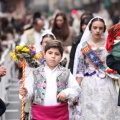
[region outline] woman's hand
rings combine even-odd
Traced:
[[[64,92],[60,92],[57,96],[57,100],[59,101],[63,101],[63,103],[66,99],[66,94]]]
[[[19,91],[20,95],[22,96],[26,96],[28,92],[26,88],[25,87],[21,87]]]

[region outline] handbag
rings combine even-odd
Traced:
[[[3,102],[1,98],[0,99],[0,115],[1,117],[6,110],[6,106],[4,102]]]

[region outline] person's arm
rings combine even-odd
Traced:
[[[34,82],[33,73],[32,70],[25,80],[25,87],[23,88],[21,87],[19,91],[19,97],[21,100],[22,96],[23,95],[26,97],[24,98],[26,103],[28,101],[33,97],[33,88]]]
[[[79,85],[73,75],[70,73],[69,77],[68,82],[67,88],[59,93],[57,97],[59,100],[64,101],[67,99],[71,101],[74,101],[79,94],[81,90],[80,86]]]
[[[74,62],[74,66],[73,71],[75,72],[73,72],[75,77],[79,84],[80,85],[82,81],[83,76],[84,78],[85,66],[85,58],[81,50],[80,51],[80,47],[78,45],[76,52]]]
[[[6,75],[6,68],[3,66],[1,66],[0,69],[0,77],[2,77]]]

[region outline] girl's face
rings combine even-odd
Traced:
[[[100,39],[104,31],[104,23],[100,21],[94,21],[92,24],[91,29],[92,37],[96,39]]]
[[[54,39],[50,38],[51,37],[45,37],[47,38],[43,38],[42,43],[43,51],[45,49],[46,43]]]
[[[87,26],[88,25],[84,24],[82,26],[82,31],[84,32]]]
[[[62,16],[58,16],[56,19],[56,23],[59,28],[61,28],[64,22],[64,20]]]

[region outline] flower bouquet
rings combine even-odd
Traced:
[[[21,64],[19,64],[22,69],[22,87],[24,87],[25,77],[25,69],[26,63],[31,67],[36,67],[38,66],[37,62],[36,62],[39,57],[39,56],[40,55],[36,54],[36,50],[34,46],[32,45],[25,45],[23,46],[16,46],[13,52],[10,52],[10,57],[15,61],[17,61]],[[24,120],[24,96],[22,96],[22,101],[21,116],[21,120]]]
[[[32,45],[25,45],[23,46],[16,46],[13,52],[10,52],[10,56],[14,61],[18,61],[19,64],[20,62],[20,66],[21,68],[21,64],[23,61],[23,59],[25,63],[26,62],[29,67],[38,67],[39,66],[37,62],[37,60],[39,57],[38,53],[37,55],[36,52],[36,48]]]

